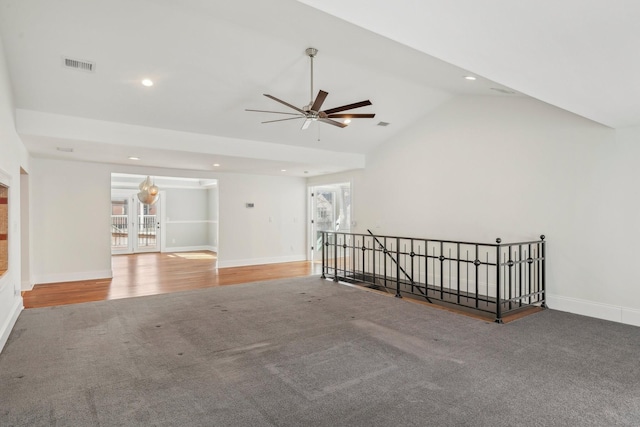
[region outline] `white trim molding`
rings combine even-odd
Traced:
[[[233,267],[267,264],[280,263],[302,261],[306,261],[307,259],[306,255],[300,254],[296,255],[278,257],[258,258],[246,259],[234,260],[222,261],[218,260],[218,268]]]
[[[546,301],[548,307],[552,309],[596,318],[636,326],[640,326],[640,310],[632,308],[601,303],[585,300],[557,295],[547,294]]]
[[[22,298],[18,298],[14,304],[12,308],[12,314],[8,316],[6,321],[4,325],[0,329],[0,353],[3,349],[16,322],[21,312],[24,308]]]
[[[108,270],[79,272],[62,273],[41,275],[36,275],[33,283],[37,284],[66,282],[81,281],[86,280],[109,279],[113,278],[113,273],[111,269]]]
[[[191,224],[210,223],[218,223],[218,221],[216,220],[168,220],[167,219],[166,224]]]
[[[167,247],[163,248],[162,252],[187,252],[202,251],[206,251],[217,252],[217,247],[213,246],[204,245],[202,246],[196,246],[174,247]]]

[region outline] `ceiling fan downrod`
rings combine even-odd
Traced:
[[[310,110],[314,100],[314,90],[313,86],[314,76],[314,66],[313,68],[314,63],[313,61],[318,51],[316,48],[310,47],[305,50],[305,52],[310,58],[310,64],[311,66],[310,71],[311,75],[310,84],[310,99],[309,106],[306,110]]]

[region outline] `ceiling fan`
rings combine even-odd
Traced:
[[[309,104],[301,108],[295,106],[273,96],[268,94],[263,95],[290,108],[298,113],[248,109],[246,111],[291,115],[295,117],[265,121],[261,123],[270,123],[290,120],[305,119],[301,129],[307,129],[313,121],[318,121],[342,128],[346,127],[350,120],[356,118],[375,118],[375,113],[364,114],[344,113],[345,111],[373,104],[368,100],[329,109],[321,110],[323,104],[328,94],[329,93],[320,89],[314,101],[313,96],[314,92],[313,87],[313,60],[319,50],[309,47],[304,52],[310,57],[311,65],[311,92]],[[342,122],[333,119],[350,119],[348,121]]]

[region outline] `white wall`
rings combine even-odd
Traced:
[[[218,218],[219,204],[219,200],[218,187],[216,186],[207,190],[208,204],[208,216],[209,226],[208,231],[209,239],[209,243],[212,247],[214,251],[218,251],[218,233],[219,223]]]
[[[3,182],[10,185],[9,192],[9,208],[8,251],[9,258],[8,271],[0,279],[0,352],[4,346],[14,324],[23,306],[20,293],[21,285],[20,205],[20,167],[29,170],[28,155],[15,130],[14,109],[10,80],[3,48],[2,40],[0,38],[0,174]]]
[[[167,188],[164,192],[165,201],[163,205],[166,209],[165,215],[166,221],[165,240],[166,251],[193,250],[213,249],[210,232],[210,201],[209,188],[190,189],[178,188]]]
[[[545,233],[548,243],[548,301],[551,308],[640,325],[640,272],[635,266],[640,228],[636,216],[640,209],[636,188],[640,175],[636,162],[640,155],[640,128],[616,131],[535,100],[523,98],[495,97],[461,97],[451,101],[410,130],[395,138],[369,155],[359,190],[354,191],[354,202],[358,225],[355,232],[365,232],[368,227],[378,234],[469,240],[482,242],[531,240]]]
[[[306,260],[306,184],[303,178],[230,174],[219,177],[219,267]],[[254,203],[254,208],[246,208],[245,203]]]
[[[21,173],[20,178],[20,209],[21,225],[20,229],[21,251],[21,257],[20,261],[21,265],[21,288],[23,291],[32,289],[30,259],[30,244],[31,240],[29,227],[30,223],[30,212],[29,208],[30,204],[29,177],[28,173]]]
[[[35,284],[111,277],[110,222],[110,169],[108,165],[34,158],[31,165],[30,186],[32,193],[31,206],[33,254],[32,261],[33,280]]]
[[[111,172],[219,179],[219,267],[305,260],[305,182],[301,178],[205,173],[195,171],[165,170],[154,168],[129,168],[122,166],[36,158],[32,160],[30,179],[33,247],[32,270],[35,283],[41,283],[80,280],[111,276],[110,238],[109,233]],[[211,210],[206,190],[193,190],[204,196],[197,202],[183,200],[185,209],[180,212],[167,211],[170,220],[174,214],[187,221],[206,217]],[[255,202],[256,208],[249,210],[244,207],[247,201]],[[210,231],[206,228],[199,235],[208,236]]]

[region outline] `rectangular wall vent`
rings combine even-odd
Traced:
[[[389,125],[390,123],[382,121],[381,121],[376,125],[378,126],[382,126],[384,127]]]
[[[78,70],[88,72],[95,72],[95,63],[88,61],[75,59],[67,57],[63,57],[63,63],[64,67]]]

